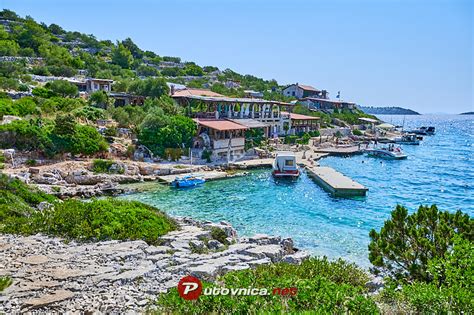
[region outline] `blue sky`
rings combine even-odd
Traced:
[[[88,0],[0,0],[0,6],[15,11],[22,16],[29,15],[38,21],[58,24],[67,29],[93,34],[100,39],[123,39],[130,36],[142,49],[151,50],[161,55],[179,56],[188,61],[194,61],[201,65],[215,65],[222,69],[230,68],[240,73],[251,74],[268,79],[275,79],[282,84],[297,82],[328,90],[333,98],[340,89],[342,98],[359,104],[377,106],[404,106],[426,113],[442,112],[455,113],[474,110],[473,65],[473,5],[471,0],[362,0],[358,1],[338,0],[305,1],[301,0],[200,0],[153,1],[139,0],[130,1]]]

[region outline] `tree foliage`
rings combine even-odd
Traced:
[[[45,87],[51,90],[54,94],[59,95],[63,97],[74,97],[78,95],[78,90],[77,86],[65,80],[54,80],[56,81],[48,82],[45,86]]]
[[[125,47],[122,43],[118,43],[116,48],[113,49],[112,54],[112,62],[117,65],[118,65],[123,68],[128,69],[130,68],[133,62],[133,58],[132,54],[129,49]]]
[[[164,156],[164,152],[166,148],[175,148],[190,147],[192,143],[192,139],[196,131],[196,125],[193,120],[187,117],[178,115],[174,116],[167,116],[161,108],[154,108],[146,117],[143,122],[139,127],[139,131],[138,138],[141,144],[145,145],[154,153],[160,156]]]
[[[444,258],[453,243],[453,237],[458,235],[468,240],[473,241],[474,226],[473,219],[459,211],[452,213],[439,211],[436,206],[420,206],[417,212],[409,215],[406,208],[398,205],[391,215],[391,219],[386,221],[379,233],[374,230],[370,231],[369,258],[372,264],[395,279],[416,280],[430,282],[433,278],[428,271],[428,263],[431,259]]]
[[[154,98],[158,98],[169,93],[169,89],[166,82],[163,78],[149,78],[142,80],[135,80],[131,82],[128,88],[128,92],[137,95]]]

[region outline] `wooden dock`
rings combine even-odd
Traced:
[[[329,167],[321,167],[305,165],[307,171],[309,176],[313,178],[321,187],[335,196],[340,197],[365,196],[368,190],[369,189],[346,176]]]

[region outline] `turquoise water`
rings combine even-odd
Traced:
[[[432,125],[436,127],[437,135],[426,138],[420,146],[403,146],[409,156],[407,160],[397,161],[388,161],[365,157],[361,155],[346,158],[340,157],[329,157],[319,161],[323,165],[330,166],[370,188],[367,197],[351,199],[334,198],[329,195],[304,174],[295,182],[281,182],[273,180],[269,170],[252,171],[249,176],[207,183],[201,187],[185,190],[176,190],[165,186],[154,191],[125,196],[124,198],[139,200],[154,205],[171,214],[213,221],[226,220],[235,226],[241,236],[263,233],[292,237],[297,246],[317,255],[325,255],[332,258],[341,257],[368,267],[367,251],[368,235],[371,228],[379,229],[397,204],[405,205],[411,212],[421,204],[436,203],[441,209],[452,211],[460,209],[474,216],[474,116],[406,116],[405,127]],[[380,117],[386,121],[401,125],[404,117],[396,116]]]

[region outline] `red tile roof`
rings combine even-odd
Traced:
[[[290,119],[293,120],[318,120],[321,118],[319,117],[309,116],[300,114],[284,112],[281,112],[281,114],[290,114]]]
[[[304,90],[311,91],[319,92],[319,90],[313,87],[308,85],[304,85],[298,84],[298,86]]]
[[[224,96],[220,94],[212,91],[210,90],[202,89],[186,88],[188,89],[179,90],[175,91],[175,93],[171,96],[204,96],[219,97]]]
[[[248,127],[238,124],[228,120],[219,120],[203,119],[199,119],[195,118],[197,119],[193,119],[197,124],[216,130],[220,131],[233,130],[243,130],[248,129]]]

